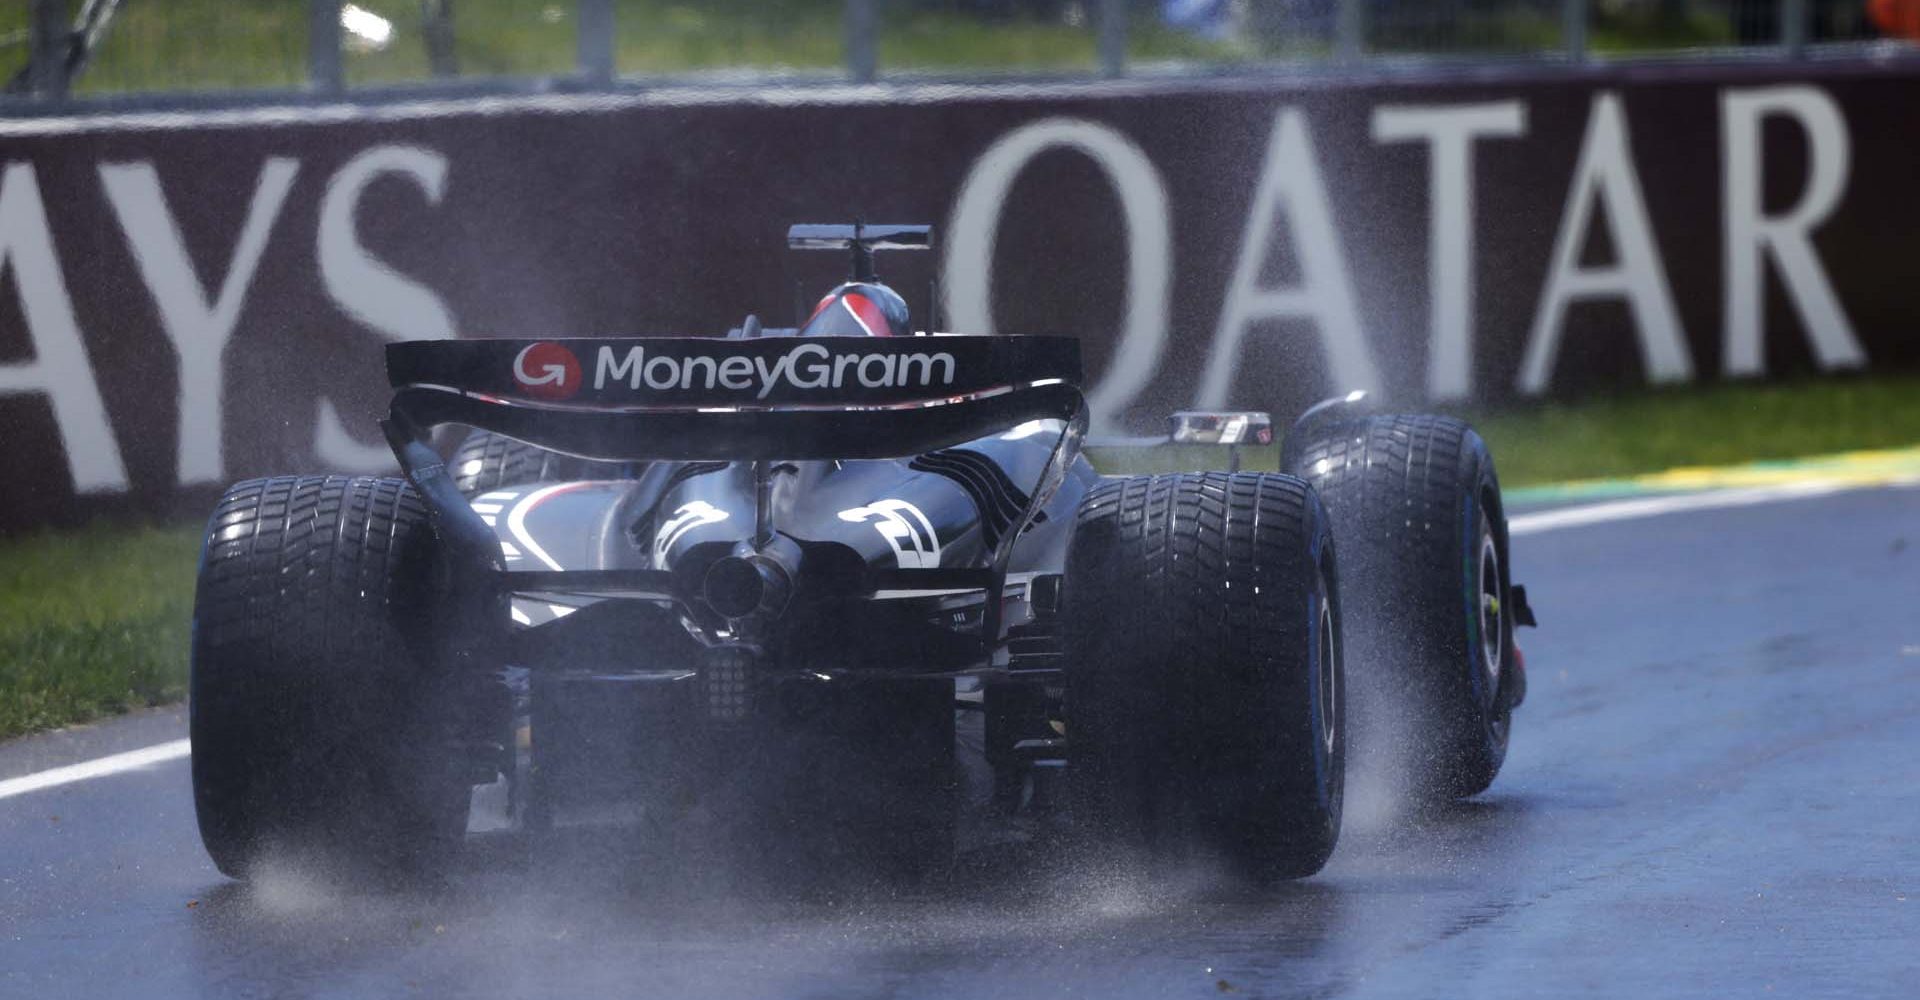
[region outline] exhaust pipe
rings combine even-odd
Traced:
[[[766,553],[756,552],[749,555],[728,555],[714,562],[706,573],[702,587],[703,598],[716,614],[731,621],[751,620],[765,622],[777,618],[784,612],[792,594],[792,575],[787,568]]]

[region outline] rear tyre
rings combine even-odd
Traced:
[[[1464,797],[1489,787],[1506,757],[1513,692],[1502,688],[1513,654],[1507,531],[1492,457],[1476,432],[1462,420],[1432,415],[1372,415],[1311,424],[1286,441],[1282,468],[1311,482],[1327,505],[1344,566],[1356,724],[1360,737],[1417,797]]]
[[[462,839],[472,784],[491,779],[494,760],[463,738],[487,704],[483,681],[468,686],[437,668],[429,652],[436,553],[424,506],[401,479],[289,477],[239,483],[225,494],[209,524],[196,591],[190,687],[190,721],[195,807],[204,845],[223,874],[246,879],[274,861],[332,876],[410,877],[435,873]]]
[[[1063,608],[1067,632],[1067,722],[1074,810],[1084,828],[1137,849],[1157,868],[1188,861],[1222,861],[1233,875],[1259,883],[1317,873],[1335,847],[1341,823],[1346,738],[1339,601],[1332,540],[1326,515],[1309,485],[1288,475],[1212,473],[1104,479],[1083,499],[1069,546]]]
[[[488,431],[472,430],[460,445],[449,463],[456,487],[469,497],[493,490],[531,483],[606,478],[623,478],[627,467],[619,463],[597,462],[565,455]]]

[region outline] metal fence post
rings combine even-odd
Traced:
[[[611,83],[615,73],[615,15],[612,0],[580,0],[578,15],[578,41],[577,55],[579,72],[590,82],[603,86]]]
[[[1563,40],[1567,59],[1572,62],[1583,62],[1588,54],[1589,7],[1588,0],[1563,0]]]
[[[1336,12],[1334,47],[1336,57],[1343,61],[1358,61],[1364,52],[1365,18],[1364,0],[1339,0]]]
[[[875,0],[844,0],[845,57],[849,74],[855,83],[871,83],[877,76],[877,37],[878,27]]]
[[[1125,75],[1127,54],[1129,5],[1128,0],[1100,0],[1098,11],[1097,36],[1097,49],[1102,76],[1110,78],[1118,78]]]
[[[1789,56],[1796,58],[1804,56],[1807,44],[1809,13],[1807,0],[1782,0],[1779,14],[1780,20],[1781,43]]]
[[[45,99],[54,100],[64,99],[67,92],[67,65],[71,47],[71,29],[67,19],[67,0],[33,0],[29,63],[29,91]]]
[[[453,0],[423,0],[421,5],[423,34],[428,53],[430,70],[435,77],[456,77],[459,73],[454,18]]]
[[[315,91],[328,94],[340,93],[344,88],[341,24],[341,0],[310,0],[309,85]]]

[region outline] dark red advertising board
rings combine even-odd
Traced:
[[[752,313],[780,326],[844,273],[839,256],[784,249],[789,222],[932,222],[936,252],[883,256],[881,270],[926,321],[937,276],[943,329],[1077,335],[1083,342],[1095,417],[1104,427],[1151,426],[1169,409],[1195,404],[1273,408],[1283,418],[1317,396],[1364,386],[1401,400],[1509,400],[1638,384],[1916,366],[1920,144],[1913,141],[1920,75],[1910,63],[1672,68],[1365,82],[1275,77],[1194,82],[653,92],[0,122],[0,529],[76,520],[110,508],[171,512],[200,502],[211,485],[266,472],[381,467],[382,345],[396,338],[720,333]]]

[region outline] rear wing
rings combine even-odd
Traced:
[[[1062,337],[951,336],[903,338],[826,337],[737,340],[710,338],[644,338],[561,340],[464,340],[396,343],[386,349],[394,421],[421,431],[446,422],[470,425],[578,457],[612,461],[647,460],[847,459],[901,457],[958,444],[1032,419],[1072,419],[1081,406],[1078,342]]]

